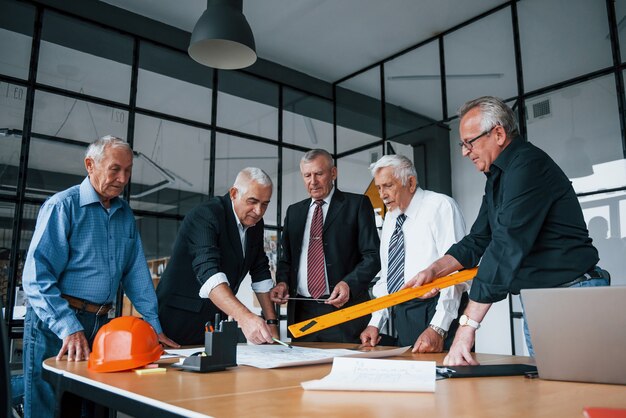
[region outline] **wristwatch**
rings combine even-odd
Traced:
[[[480,323],[471,319],[467,315],[463,314],[459,319],[459,325],[462,326],[469,326],[477,330],[478,329],[480,328]]]
[[[279,321],[276,319],[267,319],[266,322],[266,324],[271,325],[279,325]]]
[[[431,324],[428,326],[432,329],[444,339],[447,337],[448,332],[441,328],[432,324]]]

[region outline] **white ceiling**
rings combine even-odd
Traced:
[[[262,58],[326,81],[333,82],[433,36],[505,2],[503,0],[266,0],[244,0],[243,10],[254,33],[258,56]],[[206,0],[100,0],[110,4],[190,32],[206,7]]]

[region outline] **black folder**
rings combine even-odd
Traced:
[[[459,366],[447,367],[437,367],[437,375],[443,378],[481,377],[504,376],[508,376],[532,374],[536,375],[537,371],[536,366],[525,364],[502,364],[498,365]]]

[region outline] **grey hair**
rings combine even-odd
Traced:
[[[259,184],[259,185],[272,187],[273,183],[271,179],[268,174],[259,168],[253,167],[246,167],[239,172],[236,178],[233,186],[239,191],[239,197],[243,196],[247,191],[250,183],[253,181]]]
[[[492,96],[484,96],[467,102],[459,109],[458,114],[461,119],[472,109],[478,107],[482,113],[481,130],[487,130],[497,125],[502,126],[507,136],[512,138],[519,135],[519,131],[516,116],[512,109],[499,98]]]
[[[301,159],[300,164],[306,163],[310,162],[319,157],[322,156],[329,162],[329,168],[333,168],[335,164],[334,159],[331,154],[327,151],[323,149],[312,149],[305,153]]]
[[[416,170],[411,160],[404,156],[400,155],[385,155],[376,162],[371,164],[369,168],[373,177],[375,176],[380,169],[387,167],[393,167],[393,172],[395,177],[400,180],[402,185],[406,186],[410,177],[413,176],[416,180],[416,185],[419,186],[419,184]]]
[[[108,147],[115,148],[126,148],[132,155],[132,150],[129,144],[121,138],[110,135],[108,135],[100,138],[90,144],[87,149],[85,153],[85,158],[90,158],[96,163],[100,162],[104,156],[105,151]]]

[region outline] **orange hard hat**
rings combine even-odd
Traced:
[[[94,339],[93,348],[89,357],[88,366],[89,370],[97,372],[112,372],[132,369],[142,367],[159,359],[163,351],[156,333],[150,324],[139,318],[131,316],[123,316],[114,319],[100,328]]]

